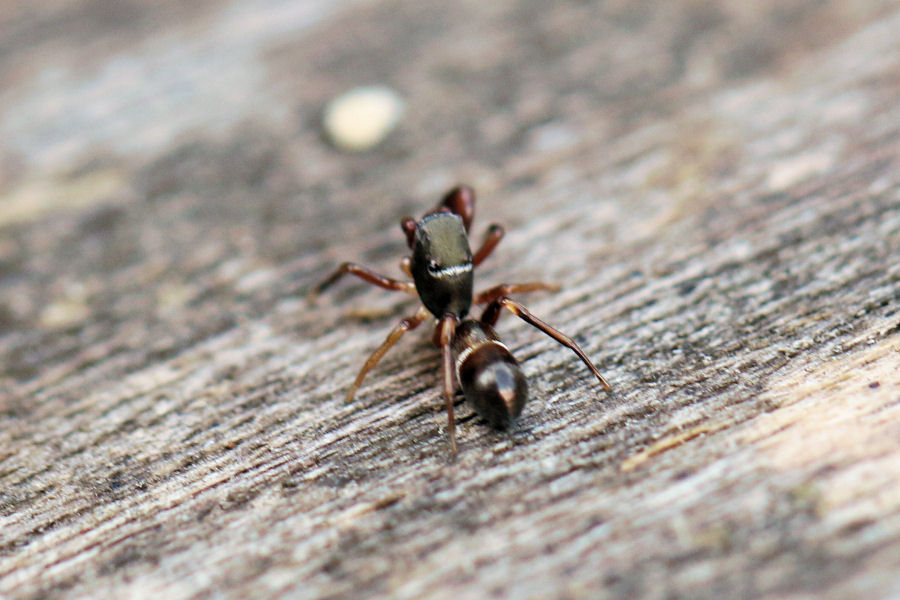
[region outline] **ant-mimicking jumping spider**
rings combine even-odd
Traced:
[[[381,288],[417,295],[423,304],[413,316],[403,319],[366,361],[347,393],[346,401],[350,402],[365,376],[406,332],[414,329],[430,317],[438,319],[433,336],[434,345],[441,349],[443,364],[443,389],[448,417],[448,433],[451,452],[457,453],[454,412],[454,371],[465,396],[481,416],[496,428],[504,429],[520,414],[527,398],[527,383],[518,363],[493,329],[504,308],[576,353],[609,393],[609,384],[574,340],[533,315],[522,305],[507,296],[514,293],[558,289],[553,285],[545,283],[499,284],[473,296],[473,270],[491,254],[504,235],[503,226],[490,224],[480,248],[472,255],[467,235],[475,212],[475,193],[469,186],[459,186],[449,191],[435,209],[418,220],[408,217],[400,222],[413,255],[402,258],[401,268],[413,281],[403,281],[382,275],[355,263],[344,263],[312,291],[314,297],[349,273]],[[480,320],[466,318],[473,303],[487,305]]]

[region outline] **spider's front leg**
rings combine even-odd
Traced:
[[[504,229],[501,225],[494,223],[489,226],[486,232],[481,246],[473,256],[473,266],[477,267],[490,255],[502,239],[505,233]]]
[[[411,294],[416,294],[414,283],[407,281],[401,281],[375,272],[368,268],[358,264],[349,262],[345,262],[338,267],[335,271],[313,289],[309,296],[309,300],[315,300],[317,296],[334,284],[344,276],[349,274],[358,277],[371,284],[392,291],[402,291]]]

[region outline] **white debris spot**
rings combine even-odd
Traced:
[[[798,155],[782,161],[776,164],[769,173],[767,180],[768,187],[774,191],[784,190],[797,183],[812,176],[825,172],[833,165],[834,157],[832,153],[826,152],[811,152]]]
[[[550,123],[540,126],[532,131],[530,137],[530,148],[534,151],[540,153],[550,153],[558,151],[565,151],[575,146],[578,142],[578,133],[565,124],[559,123]]]
[[[72,300],[62,300],[48,305],[41,311],[40,318],[40,322],[43,327],[50,329],[65,328],[76,324],[84,320],[89,315],[88,307],[83,303]]]
[[[78,324],[88,317],[90,311],[87,302],[87,290],[79,283],[71,283],[67,288],[62,296],[44,307],[39,316],[40,325],[48,329],[66,328]]]
[[[273,269],[262,268],[256,269],[244,275],[235,283],[234,288],[238,293],[244,294],[248,294],[274,283],[278,279],[278,275],[277,271]]]
[[[194,295],[190,286],[177,283],[164,283],[159,286],[156,291],[156,303],[160,311],[166,313],[175,311],[182,308],[188,304]]]
[[[333,99],[325,108],[323,122],[326,133],[335,146],[344,150],[357,152],[367,150],[382,142],[398,123],[404,111],[405,105],[403,100],[395,91],[383,86],[373,86],[355,88]]]

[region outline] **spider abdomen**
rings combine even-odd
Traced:
[[[490,326],[473,320],[466,320],[459,325],[453,344],[455,356],[457,379],[467,400],[472,403],[478,414],[496,428],[505,429],[520,415],[527,399],[527,382],[518,363]]]

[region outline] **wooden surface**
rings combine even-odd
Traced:
[[[900,8],[889,1],[633,2],[201,2],[3,2],[0,9],[0,596],[7,598],[373,598],[886,598],[900,596]],[[413,332],[373,372],[350,407],[341,399],[364,358],[414,305],[407,298],[345,282],[313,308],[303,300],[310,287],[342,260],[356,260],[393,274],[405,247],[397,221],[430,208],[444,189],[460,180],[480,191],[476,235],[491,221],[505,223],[509,235],[479,273],[480,284],[541,279],[564,283],[563,292],[522,297],[535,313],[575,336],[615,387],[607,397],[570,353],[510,316],[498,326],[529,376],[533,396],[514,432],[495,432],[459,404],[459,456],[448,457],[436,352],[427,333]],[[406,98],[408,110],[397,131],[378,150],[344,155],[324,143],[318,120],[325,101],[352,86],[390,84]]]

